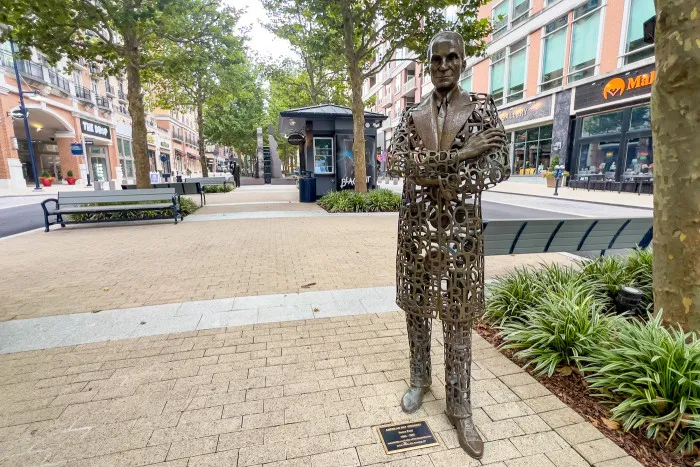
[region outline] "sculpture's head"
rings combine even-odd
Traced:
[[[463,38],[458,32],[446,31],[441,31],[434,36],[431,40],[428,49],[428,58],[430,61],[430,68],[431,80],[436,89],[440,92],[448,92],[457,86],[461,74],[466,68],[465,43]]]

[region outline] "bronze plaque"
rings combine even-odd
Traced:
[[[439,444],[434,435],[425,421],[416,421],[386,426],[376,427],[386,453],[391,454],[403,452],[411,450],[434,446]]]

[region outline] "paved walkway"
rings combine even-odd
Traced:
[[[0,289],[0,466],[47,465],[96,466],[148,465],[173,467],[220,466],[407,466],[574,467],[578,466],[635,467],[639,464],[478,335],[474,335],[473,401],[475,421],[487,444],[482,462],[469,458],[458,446],[456,434],[444,414],[444,371],[440,323],[433,334],[434,383],[423,407],[413,415],[405,415],[398,405],[408,380],[408,352],[404,318],[393,303],[395,216],[316,216],[312,207],[299,212],[307,217],[252,219],[195,222],[193,218],[177,226],[161,224],[58,229],[49,233],[33,233],[0,241],[0,267],[6,274]],[[438,438],[439,446],[388,456],[379,443],[375,427],[388,423],[425,419]],[[212,206],[228,206],[228,215],[252,214],[236,210],[255,203],[280,205],[288,191],[258,193],[266,199],[245,199],[250,192],[207,196]],[[542,261],[570,261],[560,254],[488,257],[488,278],[521,264]]]
[[[411,466],[580,466],[623,467],[639,465],[609,440],[481,338],[474,335],[474,368],[472,385],[475,421],[486,441],[483,461],[471,460],[458,446],[456,435],[443,412],[445,396],[439,332],[433,333],[434,383],[423,407],[413,415],[405,415],[398,405],[408,377],[407,348],[403,316],[396,312],[281,323],[272,323],[148,337],[0,356],[0,465],[155,465],[170,466],[308,466],[317,467],[372,465]],[[386,423],[424,419],[438,436],[440,446],[387,456],[378,441],[375,427]]]

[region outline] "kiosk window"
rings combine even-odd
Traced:
[[[317,174],[327,174],[334,173],[333,148],[333,138],[329,137],[315,137],[313,140],[314,172]]]

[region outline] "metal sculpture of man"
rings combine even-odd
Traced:
[[[460,445],[471,457],[480,458],[483,454],[483,443],[473,423],[470,396],[471,328],[473,320],[484,309],[484,261],[481,192],[509,177],[510,173],[504,130],[491,95],[464,92],[458,84],[459,77],[466,67],[464,39],[458,33],[442,31],[434,36],[429,46],[430,73],[434,92],[419,104],[406,110],[394,135],[389,153],[390,172],[396,177],[404,177],[403,202],[399,217],[397,253],[397,303],[406,313],[410,353],[410,386],[400,402],[404,411],[410,413],[418,410],[431,385],[431,363],[430,354],[432,318],[441,318],[444,335],[446,414],[457,430]]]

